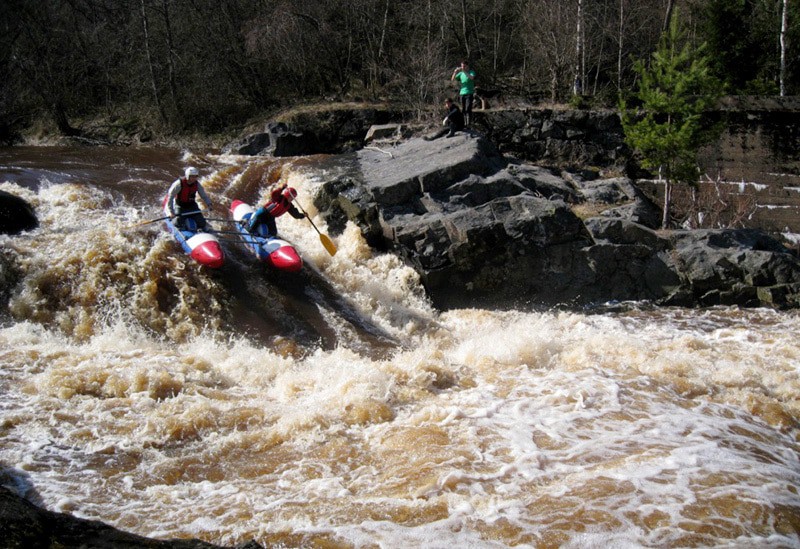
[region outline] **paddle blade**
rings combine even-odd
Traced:
[[[333,256],[337,253],[337,248],[330,238],[326,234],[320,233],[320,240],[323,245],[330,255]]]

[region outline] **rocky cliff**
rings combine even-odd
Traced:
[[[659,210],[625,177],[599,179],[590,172],[561,171],[506,159],[490,141],[476,132],[467,132],[430,142],[416,137],[385,149],[369,148],[339,158],[338,174],[329,180],[315,201],[334,233],[350,221],[357,224],[373,247],[394,250],[419,272],[431,299],[441,308],[482,306],[495,307],[555,306],[580,307],[624,300],[647,300],[659,304],[694,306],[719,304],[797,306],[800,287],[800,260],[777,241],[758,230],[656,231]]]

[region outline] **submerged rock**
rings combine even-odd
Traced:
[[[167,549],[212,549],[222,547],[193,539],[156,540],[122,531],[98,521],[86,520],[62,513],[51,512],[35,505],[4,486],[0,486],[0,538],[3,547],[16,548],[80,547],[101,549],[138,548]],[[255,549],[262,546],[251,542],[244,547]]]
[[[397,252],[418,272],[434,304],[442,308],[482,306],[584,306],[616,300],[649,300],[657,303],[696,306],[717,304],[797,306],[800,287],[800,261],[777,241],[757,230],[679,231],[656,232],[661,212],[626,178],[605,179],[569,174],[505,159],[490,141],[475,133],[468,132],[432,141],[414,138],[391,148],[358,150],[323,187],[315,201],[334,234],[349,220],[357,224],[372,247]],[[599,214],[581,219],[575,212],[581,207]]]
[[[25,200],[5,191],[0,191],[0,233],[7,234],[16,234],[20,232],[33,229],[39,225],[33,207],[28,204]]]

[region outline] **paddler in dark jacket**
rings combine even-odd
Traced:
[[[174,221],[179,228],[185,227],[187,218],[191,218],[199,229],[206,229],[206,220],[200,212],[196,199],[196,194],[200,195],[208,209],[211,210],[211,202],[203,187],[198,180],[199,172],[196,167],[187,167],[184,176],[174,181],[168,190],[168,207],[171,215],[178,216]]]
[[[284,183],[271,191],[269,201],[255,211],[250,217],[247,228],[250,233],[254,234],[258,234],[256,231],[259,225],[263,223],[267,228],[269,236],[277,237],[276,218],[288,212],[293,217],[297,219],[302,219],[306,216],[290,203],[297,197],[297,191],[293,188]]]

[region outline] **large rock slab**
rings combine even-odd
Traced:
[[[471,134],[460,133],[451,139],[442,139],[435,145],[422,139],[412,139],[390,149],[362,149],[356,153],[363,180],[369,183],[370,190],[376,200],[383,205],[388,206],[406,203],[415,196],[441,191],[454,182],[465,178],[472,174],[483,175],[497,171],[504,163],[495,147],[487,140],[474,138]]]

